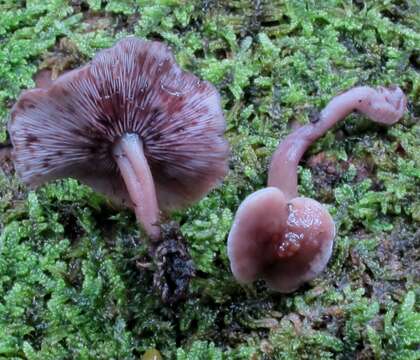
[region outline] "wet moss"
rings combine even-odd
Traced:
[[[153,289],[153,268],[132,213],[114,208],[107,200],[73,180],[58,181],[34,191],[27,190],[9,172],[0,176],[0,357],[36,359],[138,358],[151,349],[158,349],[164,358],[193,359],[332,359],[419,359],[420,328],[418,278],[420,202],[419,113],[420,78],[417,57],[420,46],[418,4],[414,1],[324,1],[322,5],[296,1],[193,1],[172,0],[82,1],[1,1],[0,5],[0,115],[3,140],[9,111],[20,91],[34,86],[33,77],[39,68],[48,68],[58,73],[89,60],[98,49],[112,45],[116,39],[129,35],[165,41],[171,45],[181,66],[214,83],[220,91],[228,125],[227,135],[232,147],[231,170],[223,185],[190,209],[172,215],[179,222],[198,270],[185,303],[163,306]],[[261,283],[248,287],[237,285],[230,274],[226,251],[226,239],[235,211],[246,195],[264,185],[269,157],[294,122],[306,122],[336,93],[357,84],[399,84],[409,96],[409,111],[401,123],[389,129],[380,128],[355,115],[322,138],[309,151],[300,167],[300,193],[326,202],[337,223],[338,234],[330,266],[319,278],[290,296],[269,293]]]

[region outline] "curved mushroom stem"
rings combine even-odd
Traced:
[[[316,140],[322,136],[333,126],[340,120],[344,118],[353,111],[359,111],[373,121],[384,124],[389,125],[393,124],[401,118],[406,108],[406,99],[402,91],[399,87],[391,87],[387,88],[379,87],[376,89],[368,87],[355,87],[337,96],[330,101],[321,113],[316,122],[305,125],[289,134],[281,143],[273,155],[270,166],[268,177],[268,186],[273,186],[282,190],[287,199],[291,199],[297,196],[297,167],[301,158],[310,145]]]
[[[153,178],[146,158],[144,154],[142,142],[137,134],[129,133],[122,136],[114,146],[113,150],[113,154],[125,183],[129,194],[133,203],[136,216],[139,222],[152,240],[156,241],[160,239],[159,210]]]

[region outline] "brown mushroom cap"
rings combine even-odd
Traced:
[[[166,210],[181,207],[200,198],[221,181],[227,171],[228,144],[223,137],[225,123],[218,93],[211,84],[181,70],[177,64],[170,50],[162,43],[145,41],[135,38],[127,38],[120,41],[113,47],[99,52],[90,63],[61,76],[46,89],[36,89],[25,91],[14,106],[8,128],[14,148],[14,162],[17,173],[24,182],[32,186],[37,186],[47,181],[70,176],[78,179],[118,201],[130,205],[129,197],[112,155],[112,147],[124,133],[134,133],[140,136],[156,187],[156,192],[160,208]]]
[[[268,187],[252,194],[245,199],[238,209],[228,240],[228,254],[233,274],[238,281],[246,283],[259,279],[265,280],[268,286],[277,291],[285,293],[293,291],[305,282],[315,278],[325,267],[331,255],[335,231],[335,226],[331,217],[324,207],[314,200],[302,197],[294,198],[288,202],[281,190],[273,187]]]

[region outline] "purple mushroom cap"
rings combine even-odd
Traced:
[[[335,226],[333,220],[327,210],[320,204],[312,199],[301,197],[295,198],[288,201],[282,191],[271,186],[253,193],[244,200],[237,211],[234,222],[228,238],[228,254],[233,274],[239,282],[248,283],[262,278],[270,288],[280,292],[287,293],[295,290],[305,282],[315,278],[325,267],[331,255],[335,233]]]
[[[168,47],[161,43],[141,40],[130,36],[110,48],[99,52],[89,64],[64,74],[46,88],[38,88],[24,91],[13,108],[8,128],[13,145],[13,154],[16,171],[23,181],[30,186],[37,186],[51,180],[66,177],[73,177],[104,193],[116,201],[134,207],[138,207],[126,186],[127,180],[118,161],[118,143],[128,134],[134,134],[137,140],[127,146],[138,146],[145,158],[152,175],[159,209],[166,211],[184,206],[199,199],[222,180],[227,171],[228,143],[224,138],[225,122],[217,90],[208,82],[199,80],[196,76],[181,70]],[[133,186],[139,186],[134,180]]]
[[[325,268],[331,255],[335,233],[335,226],[332,218],[326,209],[315,200],[298,196],[297,175],[297,168],[302,156],[309,146],[326,132],[335,124],[352,112],[357,110],[375,122],[387,125],[392,125],[401,119],[406,109],[407,100],[401,89],[396,86],[373,88],[365,86],[353,88],[333,98],[322,111],[317,121],[296,129],[280,143],[271,160],[268,176],[268,187],[257,191],[246,198],[239,207],[228,239],[228,254],[233,274],[238,281],[247,283],[262,278],[270,288],[285,293],[296,290],[301,284],[314,278]]]

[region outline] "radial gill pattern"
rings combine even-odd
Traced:
[[[225,123],[217,90],[208,82],[200,80],[192,74],[182,71],[176,63],[171,51],[163,43],[146,41],[135,38],[127,38],[120,41],[113,47],[99,52],[91,62],[60,77],[44,90],[39,88],[26,91],[19,98],[12,111],[9,130],[14,148],[14,160],[17,173],[27,185],[36,186],[53,179],[72,176],[119,201],[129,198],[112,156],[112,146],[123,133],[137,133],[140,138],[156,184],[160,206],[164,209],[180,207],[201,197],[221,180],[227,171],[228,144],[223,136]]]

